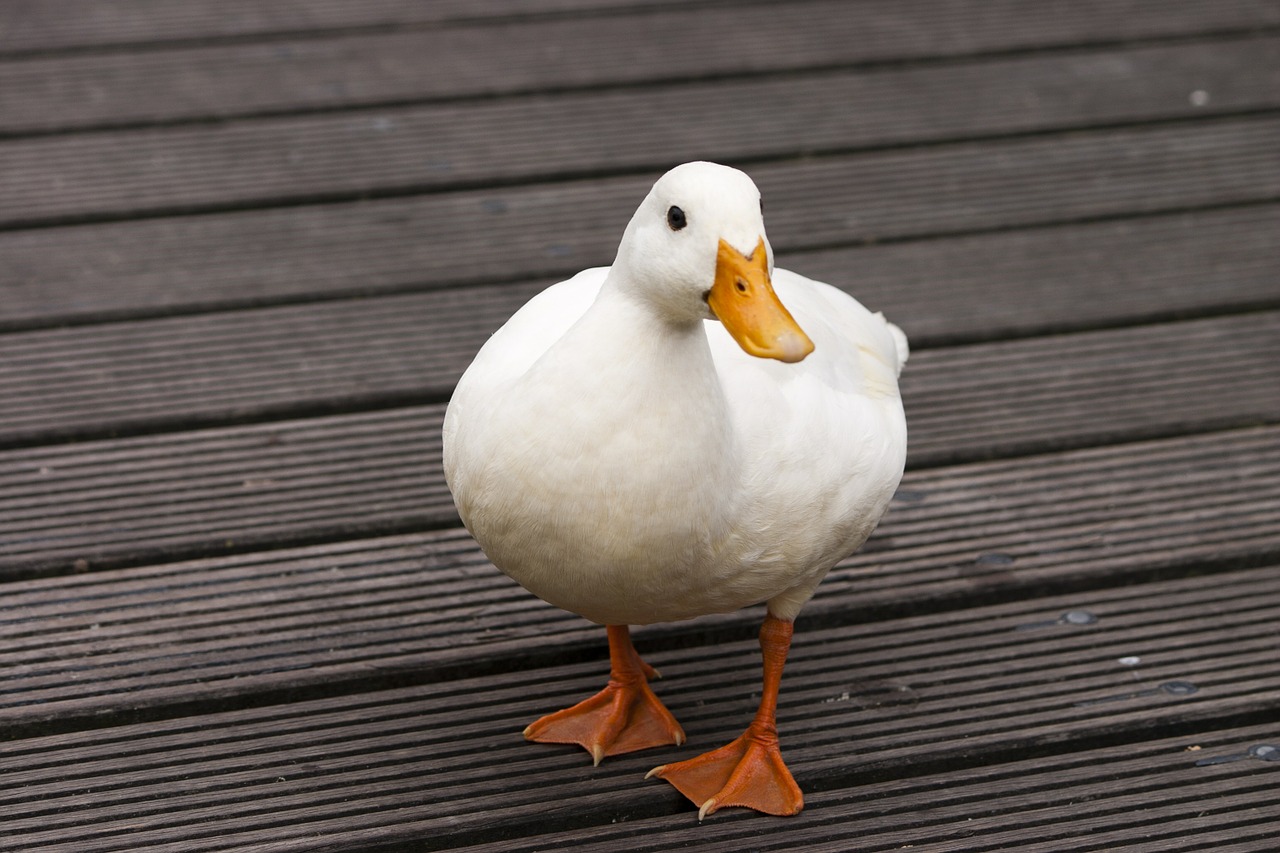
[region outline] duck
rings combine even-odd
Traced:
[[[698,819],[733,805],[773,815],[797,814],[804,797],[781,755],[776,716],[781,677],[798,615],[831,567],[862,545],[888,507],[903,472],[908,434],[897,380],[909,354],[905,333],[842,290],[775,266],[759,190],[748,174],[725,165],[693,161],[661,175],[627,224],[611,266],[588,269],[535,295],[486,341],[455,386],[443,423],[443,467],[460,518],[491,562],[534,596],[605,627],[609,645],[610,678],[600,693],[529,724],[523,735],[532,742],[580,745],[599,763],[607,756],[686,742],[685,732],[649,685],[659,672],[641,658],[631,640],[631,626],[683,620],[765,604],[760,634],[764,681],[758,711],[739,738],[703,755],[654,768],[647,776],[668,781],[699,808]]]

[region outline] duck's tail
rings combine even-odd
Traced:
[[[907,337],[901,328],[884,318],[884,314],[877,311],[876,315],[885,325],[893,338],[896,352],[896,367],[897,375],[901,374],[902,368],[908,360],[910,351]]]

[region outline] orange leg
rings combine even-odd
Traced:
[[[667,780],[699,807],[699,820],[725,806],[743,806],[774,815],[794,815],[803,808],[803,796],[781,757],[776,725],[776,711],[781,675],[792,637],[793,624],[768,614],[761,629],[760,639],[764,662],[764,683],[760,705],[755,717],[744,733],[726,746],[692,759],[655,768],[648,775]]]
[[[648,686],[648,679],[660,677],[658,672],[641,659],[631,643],[628,626],[607,626],[610,650],[611,672],[609,683],[600,693],[572,707],[543,717],[526,728],[523,734],[528,740],[549,743],[570,743],[580,745],[592,754],[596,766],[606,756],[671,744],[680,745],[686,740],[682,728]]]

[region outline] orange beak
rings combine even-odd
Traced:
[[[768,270],[767,250],[762,237],[750,256],[744,255],[721,239],[719,243],[714,281],[707,299],[710,308],[743,350],[752,356],[775,359],[789,363],[800,362],[814,350],[814,344],[779,300],[772,287]]]

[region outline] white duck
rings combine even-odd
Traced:
[[[457,385],[444,422],[444,467],[460,516],[493,563],[540,598],[608,627],[612,679],[599,695],[533,723],[524,734],[533,741],[582,744],[595,758],[684,740],[684,732],[646,683],[656,675],[631,646],[628,625],[683,619],[768,602],[761,635],[765,684],[758,713],[742,736],[719,750],[650,772],[671,782],[701,808],[699,819],[723,806],[739,805],[774,814],[795,814],[803,799],[779,752],[775,716],[778,687],[796,616],[830,568],[864,542],[890,502],[903,470],[907,432],[896,379],[908,352],[902,331],[836,288],[773,267],[758,190],[744,173],[712,163],[688,163],[660,178],[627,226],[613,266],[588,270],[533,297],[487,342]]]

